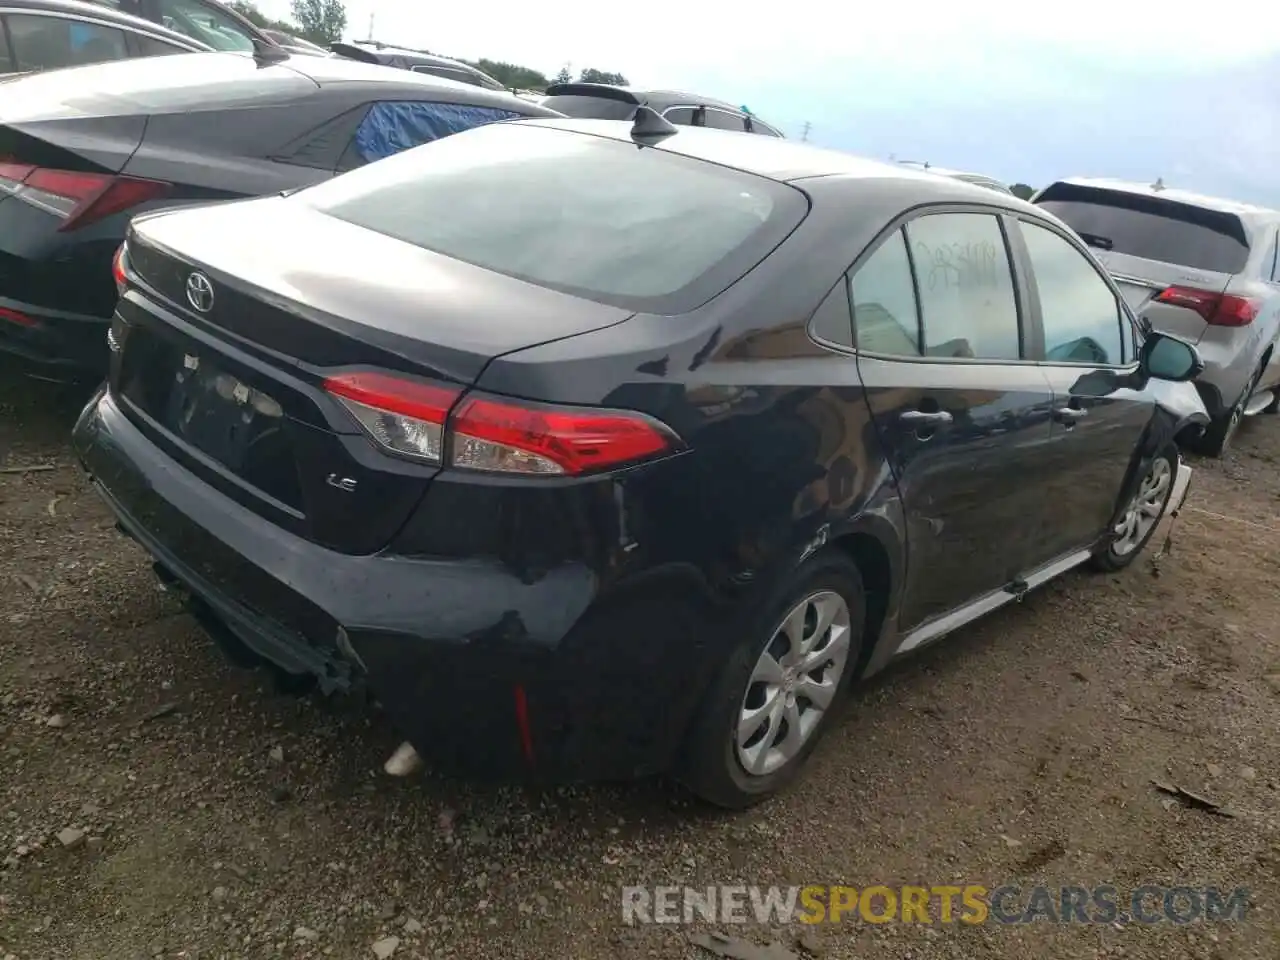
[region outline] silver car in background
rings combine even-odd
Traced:
[[[1162,183],[1140,184],[1116,180],[1072,178],[1054,182],[1037,193],[1031,200],[1060,217],[1090,246],[1117,283],[1132,310],[1157,330],[1177,335],[1197,345],[1206,368],[1195,383],[1213,420],[1196,444],[1201,452],[1218,457],[1226,450],[1242,418],[1261,412],[1275,413],[1278,404],[1276,388],[1280,383],[1280,264],[1277,259],[1280,211],[1167,188]]]

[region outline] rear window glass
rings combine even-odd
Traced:
[[[603,97],[572,95],[546,96],[542,101],[543,106],[573,118],[585,119],[631,120],[638,104]]]
[[[1232,274],[1240,272],[1248,259],[1249,249],[1241,221],[1234,215],[1143,195],[1056,183],[1045,191],[1035,202],[1060,218],[1093,247],[1142,258],[1204,270]]]
[[[547,287],[638,310],[677,314],[698,306],[743,276],[798,224],[808,207],[802,194],[784,184],[651,148],[638,150],[632,143],[521,123],[502,123],[467,131],[406,152],[299,193],[295,199],[339,219],[454,258]]]

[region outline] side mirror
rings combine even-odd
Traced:
[[[1151,332],[1145,339],[1139,355],[1140,366],[1149,377],[1174,382],[1183,382],[1195,379],[1204,370],[1204,364],[1195,346],[1180,339],[1163,333]]]

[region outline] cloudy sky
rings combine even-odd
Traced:
[[[669,0],[573,7],[506,0],[438,4],[421,0],[347,0],[350,37],[364,39],[373,14],[375,38],[469,59],[486,58],[524,64],[553,75],[563,64],[621,72],[635,85],[679,87],[742,103],[798,139],[807,120],[815,143],[874,156],[926,160],[941,166],[959,166],[1037,185],[1062,174],[1108,175],[1155,180],[1280,207],[1280,5],[1251,0],[1218,0],[1206,7],[1148,0],[1075,0],[1071,3],[937,0],[835,4],[801,0],[766,6]],[[262,11],[287,17],[289,0],[259,0]]]

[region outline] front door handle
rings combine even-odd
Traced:
[[[900,414],[900,421],[904,424],[913,428],[930,427],[950,424],[953,419],[951,414],[947,411],[932,411],[910,410]]]
[[[1081,420],[1086,417],[1088,412],[1086,409],[1069,407],[1063,407],[1057,409],[1054,414],[1055,420],[1060,423],[1069,425]]]

